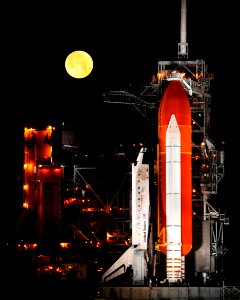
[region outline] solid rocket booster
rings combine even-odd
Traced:
[[[180,131],[174,114],[172,114],[167,128],[166,135],[166,233],[166,237],[167,245],[166,243],[167,259],[167,278],[181,279],[181,263],[182,259],[181,250],[181,156]]]
[[[188,254],[192,247],[192,146],[191,110],[188,96],[179,80],[173,80],[169,82],[160,102],[158,118],[158,136],[159,140],[158,159],[158,177],[159,181],[158,204],[158,238],[159,248],[162,253],[166,254],[167,260],[167,277],[173,281],[184,276],[180,274],[180,268],[182,263],[182,274],[184,274],[183,266],[184,256]]]

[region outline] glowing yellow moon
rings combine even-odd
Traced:
[[[83,51],[74,51],[68,55],[65,61],[65,68],[68,74],[73,77],[76,78],[84,78],[88,76],[91,72],[93,68],[93,62],[92,58],[87,52]]]

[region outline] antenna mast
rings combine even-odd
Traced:
[[[186,0],[181,0],[181,17],[180,36],[180,43],[178,43],[178,57],[181,58],[188,58],[188,52],[187,33],[187,13]]]

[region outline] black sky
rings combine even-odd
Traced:
[[[89,2],[84,4],[70,1],[62,1],[61,8],[39,7],[28,7],[28,14],[22,6],[16,19],[11,12],[3,39],[2,56],[3,96],[2,100],[4,105],[2,116],[7,122],[4,126],[3,142],[5,155],[9,159],[4,161],[4,180],[10,191],[4,198],[7,214],[11,215],[10,209],[16,202],[12,178],[15,178],[16,164],[10,164],[10,149],[16,161],[22,149],[19,143],[23,126],[69,121],[74,124],[82,135],[84,144],[90,142],[91,146],[109,143],[113,140],[121,143],[124,138],[135,140],[136,136],[141,137],[141,119],[131,107],[117,107],[112,104],[103,103],[102,94],[106,91],[131,88],[137,91],[140,86],[149,84],[152,75],[157,73],[157,60],[167,57],[177,57],[177,46],[180,41],[180,14],[181,0],[164,1],[159,0],[150,2],[137,2],[133,5],[128,2]],[[189,46],[189,59],[203,58],[207,61],[209,72],[215,75],[213,83],[211,130],[213,134],[213,140],[226,142],[226,177],[221,197],[225,200],[231,219],[231,231],[236,232],[240,226],[238,214],[239,196],[237,192],[238,152],[237,146],[238,132],[238,73],[239,65],[238,34],[237,30],[238,26],[237,5],[235,1],[222,2],[205,0],[201,1],[187,0],[187,39]],[[64,64],[67,55],[74,50],[84,50],[92,56],[94,63],[93,71],[88,77],[80,80],[71,78],[66,72]],[[11,131],[6,130],[11,123]],[[6,217],[4,208],[2,214]]]

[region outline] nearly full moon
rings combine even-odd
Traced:
[[[76,78],[84,78],[88,76],[91,72],[93,68],[93,62],[92,58],[87,52],[83,51],[74,51],[68,55],[65,61],[65,68],[68,74],[73,77]]]

